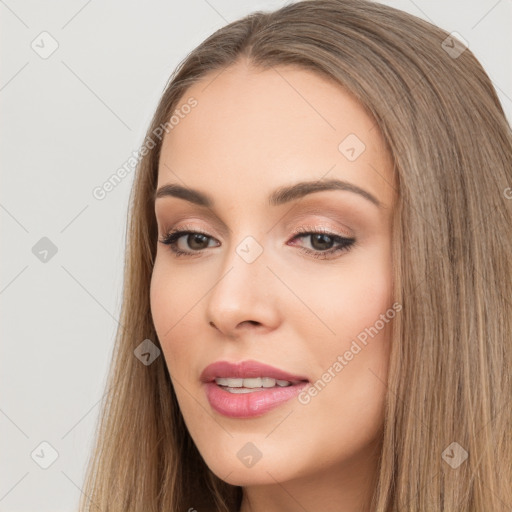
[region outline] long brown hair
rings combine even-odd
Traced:
[[[394,322],[387,396],[379,479],[374,491],[372,511],[498,511],[512,508],[512,417],[511,413],[512,323],[512,138],[510,128],[491,82],[474,55],[445,31],[411,15],[383,5],[362,0],[305,0],[269,13],[256,12],[221,28],[192,51],[176,69],[164,92],[146,136],[154,142],[152,149],[141,153],[130,198],[122,310],[105,397],[96,433],[96,446],[90,460],[80,509],[107,512],[238,511],[243,488],[225,483],[209,470],[186,430],[163,356],[146,366],[133,353],[145,338],[160,346],[151,318],[149,289],[158,235],[153,201],[162,138],[157,135],[186,100],[187,87],[209,74],[210,78],[243,58],[260,68],[296,65],[341,83],[368,111],[387,143],[394,160],[399,192],[393,225],[394,269],[394,300],[403,305]],[[457,468],[450,459],[465,459]]]

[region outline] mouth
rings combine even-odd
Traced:
[[[207,398],[213,410],[221,414],[233,418],[249,418],[262,415],[295,397],[310,381],[306,377],[295,375],[280,369],[255,361],[246,361],[239,363],[231,363],[224,361],[220,361],[207,366],[203,371],[200,379],[204,384]]]
[[[309,382],[306,380],[295,380],[291,381],[267,377],[245,378],[232,378],[220,377],[213,380],[219,387],[231,393],[243,393],[260,392],[266,389],[287,387],[296,385],[302,382]]]
[[[276,385],[284,386],[310,380],[306,376],[294,375],[284,370],[253,360],[241,361],[243,362],[233,363],[226,361],[218,361],[211,364],[206,367],[201,374],[200,379],[203,382],[212,382],[221,379],[218,384],[234,388],[247,387],[251,388],[260,387],[272,387]],[[261,379],[261,381],[257,381],[253,379]],[[244,382],[247,386],[243,386]]]

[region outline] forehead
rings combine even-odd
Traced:
[[[177,110],[192,98],[197,102],[196,106],[180,116],[180,120],[164,138],[159,166],[158,186],[180,178],[189,185],[200,188],[227,191],[229,184],[235,184],[239,190],[248,194],[305,179],[339,178],[349,180],[380,196],[384,203],[392,201],[392,159],[374,121],[361,104],[340,85],[311,71],[291,66],[283,66],[262,70],[242,62],[227,68],[208,74],[187,90],[177,106]]]

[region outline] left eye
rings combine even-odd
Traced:
[[[301,251],[314,257],[320,259],[326,259],[333,255],[344,251],[348,251],[356,242],[355,238],[348,238],[332,233],[321,231],[323,232],[304,232],[297,235],[293,238],[310,238],[310,244],[313,248],[313,250],[303,247],[300,248]]]

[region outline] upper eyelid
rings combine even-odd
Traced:
[[[298,224],[302,227],[306,226],[312,230],[322,231],[326,231],[339,236],[352,237],[355,235],[350,233],[353,230],[347,227],[328,227],[319,225],[323,222],[341,223],[335,220],[339,212],[333,212],[330,208],[318,210],[318,209],[308,209],[304,212],[301,212],[293,218],[285,222],[286,231],[290,231],[289,226]],[[172,223],[168,222],[163,214],[161,218],[156,214],[156,219],[158,227],[163,226],[163,230],[167,232],[189,229],[193,231],[202,231],[203,228],[192,225],[190,220],[178,220]],[[233,235],[233,231],[229,226],[225,226],[224,223],[218,224],[215,218],[213,221],[208,214],[207,221],[213,224],[213,229],[219,232],[221,236]],[[322,220],[312,221],[302,220],[310,216],[317,216],[322,217]],[[201,216],[197,218],[192,217],[192,221],[201,220]],[[181,221],[186,223],[182,226],[180,226]],[[209,231],[209,228],[205,228],[204,231]],[[166,225],[174,226],[167,228]],[[277,225],[275,223],[271,229]],[[181,227],[177,228],[175,226]]]
[[[286,225],[297,222],[301,223],[303,218],[314,216],[320,216],[333,222],[338,222],[334,219],[345,217],[345,207],[335,206],[328,204],[320,204],[315,201],[310,204],[311,198],[305,198],[306,204],[296,205],[284,215],[286,216],[290,215],[291,219],[286,221]],[[197,217],[198,220],[205,220],[213,226],[215,230],[223,236],[233,236],[233,229],[228,225],[209,208],[205,207],[199,207],[201,210]],[[166,209],[155,208],[154,213],[158,225],[162,224],[166,224]],[[344,231],[342,228],[340,236],[351,237],[349,228]],[[341,230],[337,228],[334,228],[334,232]],[[353,207],[351,205],[348,210],[351,211]],[[192,216],[195,220],[195,211]],[[299,211],[294,209],[299,206]],[[186,214],[184,218],[189,218]],[[179,220],[174,224],[179,224]],[[359,211],[357,207],[355,211]],[[295,210],[296,213],[291,212]]]
[[[346,233],[341,233],[334,229],[323,226],[301,225],[293,230],[292,239],[303,237],[316,233],[320,233],[327,234],[328,236],[346,239],[355,239],[355,237]],[[207,231],[197,227],[189,225],[179,226],[179,227],[166,230],[163,235],[180,233],[180,238],[188,233],[195,233],[202,234],[211,239],[219,241],[215,236],[208,233]]]
[[[353,238],[355,236],[338,229],[333,229],[323,226],[302,225],[292,230],[295,235],[315,233],[323,233],[329,235],[336,236],[342,238]]]

